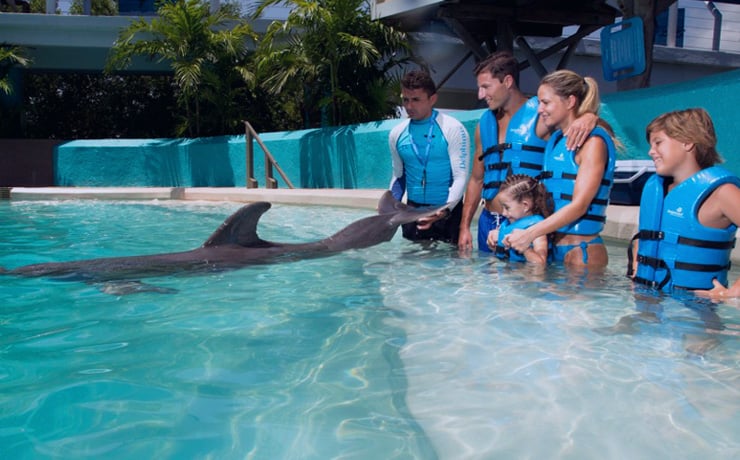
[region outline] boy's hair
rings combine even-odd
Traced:
[[[716,134],[712,120],[708,113],[703,108],[691,108],[683,110],[673,111],[662,114],[650,122],[646,128],[646,137],[649,144],[652,132],[663,131],[669,137],[683,143],[693,143],[695,147],[695,158],[700,168],[705,169],[723,161],[716,149]]]
[[[422,89],[428,96],[432,96],[437,92],[435,83],[427,71],[419,70],[413,70],[404,75],[401,81],[402,88],[410,90]]]
[[[552,214],[554,206],[550,195],[547,191],[543,183],[528,175],[524,174],[514,174],[508,176],[499,189],[499,193],[508,192],[515,201],[520,202],[525,199],[530,199],[532,202],[532,214],[536,215],[538,214],[547,217]]]
[[[519,65],[513,54],[509,51],[500,51],[492,54],[482,61],[477,64],[474,69],[474,74],[476,77],[483,72],[488,72],[495,78],[502,82],[506,75],[511,75],[518,87],[519,83]]]

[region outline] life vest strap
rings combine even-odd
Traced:
[[[571,180],[576,180],[577,176],[577,174],[571,173],[562,173],[559,178]],[[600,186],[607,186],[611,185],[612,181],[604,178],[600,182]],[[554,177],[554,175],[552,171],[548,171],[549,176],[545,177],[546,178],[550,178]]]
[[[481,160],[488,155],[494,153],[500,153],[509,150],[513,149],[533,152],[544,153],[545,147],[535,146],[519,143],[500,143],[487,148],[479,158]]]
[[[595,198],[591,203],[592,205],[596,205],[607,206],[608,204],[608,200],[601,199],[597,199]],[[572,201],[573,197],[572,195],[568,194],[561,194],[560,197],[564,200],[568,201]]]
[[[510,163],[506,162],[497,162],[499,163],[490,164],[486,166],[486,169],[490,171],[497,170],[505,170],[509,168],[510,167]]]
[[[639,264],[642,264],[650,267],[654,269],[666,269],[668,268],[665,262],[661,259],[649,256],[642,255],[638,254],[637,260]]]
[[[711,249],[731,249],[735,247],[735,239],[728,241],[713,241],[697,239],[685,237],[678,237],[677,244],[689,246],[700,247]]]
[[[730,269],[730,263],[725,265],[711,264],[702,264],[686,262],[676,261],[675,264],[675,268],[683,270],[701,272],[716,272]]]
[[[637,234],[632,239],[647,240],[663,240],[665,235],[663,231],[647,230],[639,230]]]

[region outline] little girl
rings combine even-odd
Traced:
[[[552,203],[543,184],[526,174],[516,174],[508,177],[501,186],[497,199],[499,199],[503,210],[502,214],[507,220],[502,223],[500,227],[489,232],[487,240],[488,245],[500,259],[505,259],[543,264],[547,263],[549,246],[547,235],[543,235],[536,238],[524,253],[520,253],[509,247],[504,247],[503,238],[515,229],[525,229],[549,216],[552,212]]]

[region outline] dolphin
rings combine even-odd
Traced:
[[[277,263],[304,259],[325,257],[348,250],[366,248],[391,240],[400,225],[434,214],[445,207],[431,208],[412,208],[396,200],[387,190],[382,196],[378,205],[378,214],[355,221],[333,235],[320,241],[303,243],[281,243],[262,240],[256,232],[260,217],[272,206],[269,202],[257,202],[245,205],[227,218],[202,246],[188,251],[147,255],[112,257],[28,265],[8,270],[0,267],[0,275],[11,275],[23,277],[46,277],[63,280],[91,282],[122,282],[127,291],[133,291],[139,278],[183,274],[217,272],[237,269],[252,265]],[[115,289],[106,288],[103,292],[120,293]]]

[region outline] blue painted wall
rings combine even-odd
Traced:
[[[246,182],[245,135],[193,139],[104,140],[80,140],[59,145],[55,152],[55,184],[61,186],[127,186],[244,187]],[[391,173],[391,163],[387,143],[388,132],[401,120],[388,120],[336,128],[268,133],[261,133],[260,137],[294,185],[301,188],[384,188],[388,186]],[[713,117],[718,135],[718,149],[726,161],[725,166],[740,176],[740,130],[735,112],[740,105],[740,71],[733,71],[690,82],[606,95],[603,99],[602,116],[613,125],[626,150],[620,154],[620,159],[648,159],[644,128],[656,116],[666,111],[694,107],[705,107]],[[450,112],[464,124],[472,136],[482,110]],[[264,186],[264,156],[261,148],[255,143],[255,176],[260,186]],[[274,173],[280,188],[287,187],[275,169]]]

